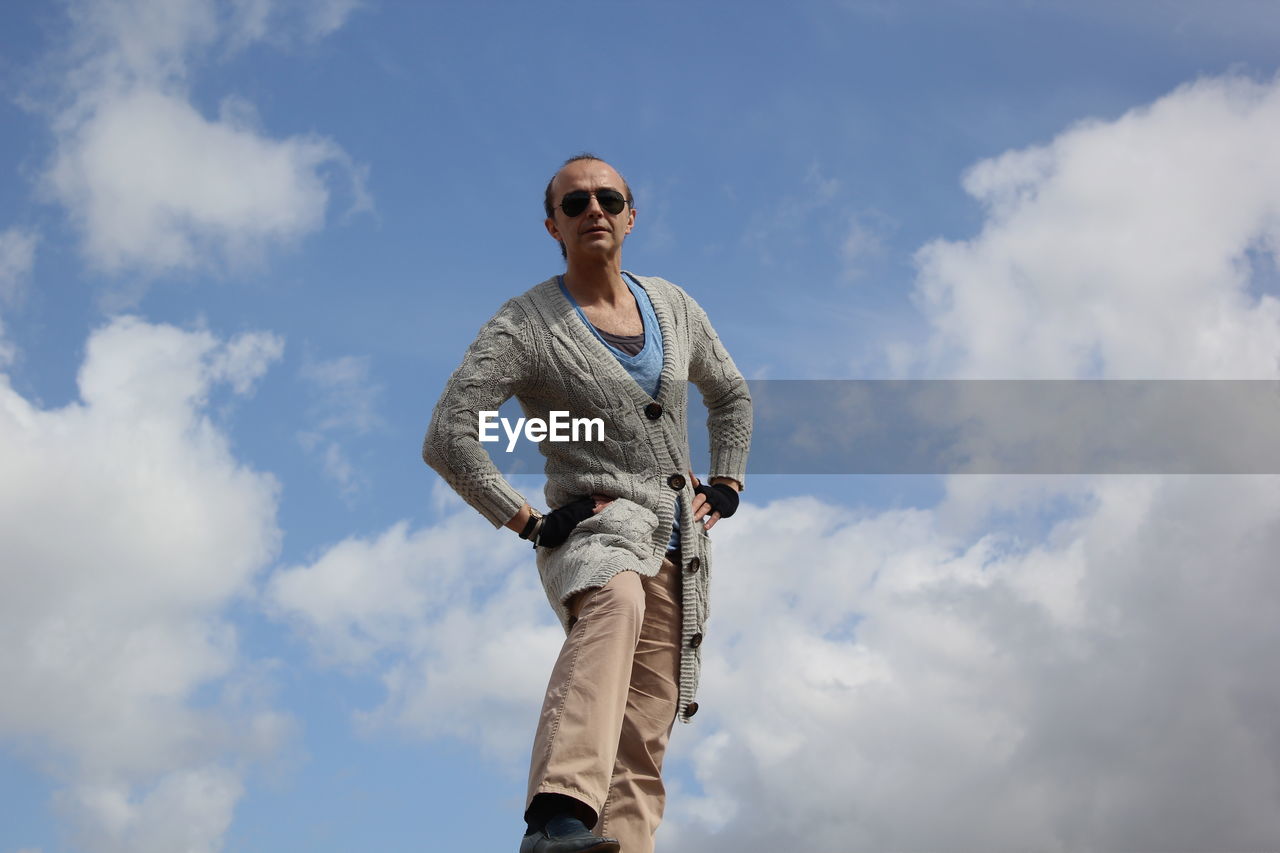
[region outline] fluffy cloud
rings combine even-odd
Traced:
[[[343,430],[358,433],[366,433],[382,423],[377,411],[377,402],[383,388],[371,377],[369,357],[344,356],[327,360],[307,360],[302,367],[301,376],[312,389],[315,401],[309,412],[309,419],[318,431]]]
[[[1113,479],[1093,484],[1091,511],[1059,522],[1044,538],[1024,539],[994,531],[967,538],[947,529],[945,508],[844,516],[808,498],[751,508],[720,536],[720,566],[702,716],[677,748],[702,788],[673,797],[664,842],[673,850],[788,850],[798,830],[813,849],[1184,850],[1265,848],[1280,838],[1280,821],[1269,804],[1280,778],[1273,756],[1280,734],[1280,668],[1269,651],[1280,638],[1280,581],[1274,571],[1280,491],[1274,478]]]
[[[239,696],[252,695],[253,674],[238,657],[235,631],[223,611],[245,592],[279,547],[275,516],[277,485],[271,476],[250,470],[233,458],[226,435],[206,414],[211,394],[221,385],[245,394],[281,350],[278,338],[249,333],[224,343],[211,335],[121,317],[91,335],[78,381],[81,399],[59,409],[43,410],[22,397],[0,375],[0,541],[5,542],[5,571],[0,574],[0,679],[7,697],[0,705],[0,735],[38,751],[66,786],[57,802],[83,834],[83,850],[143,853],[216,850],[241,791],[242,761],[271,749],[289,727],[283,717]]]
[[[716,613],[706,649],[705,719],[681,751],[700,789],[674,797],[663,842],[673,850],[768,851],[791,848],[797,832],[814,849],[1152,849],[1188,851],[1274,847],[1280,837],[1273,796],[1279,787],[1280,669],[1269,652],[1280,639],[1280,584],[1274,571],[1280,482],[1262,477],[951,478],[944,502],[930,509],[864,513],[799,499],[747,510],[721,531]],[[1111,122],[1082,122],[1043,147],[1007,153],[972,167],[964,184],[987,211],[983,228],[972,240],[932,242],[919,252],[918,303],[934,330],[932,345],[911,366],[933,376],[1275,378],[1280,367],[1280,305],[1266,283],[1280,246],[1279,84],[1224,78],[1199,81]]]
[[[319,457],[326,474],[340,485],[345,495],[353,495],[365,484],[336,435],[364,435],[382,424],[382,420],[377,411],[377,405],[383,389],[370,375],[370,360],[366,357],[344,356],[320,361],[308,358],[303,365],[300,375],[311,391],[312,403],[307,413],[308,427],[297,434],[300,444],[309,452]]]
[[[238,42],[247,42],[261,40],[285,40],[299,36],[305,39],[324,38],[342,27],[349,16],[362,4],[360,0],[230,0],[232,38]]]
[[[30,230],[13,227],[0,233],[0,305],[16,303],[20,298],[34,263],[37,234]],[[15,347],[6,338],[4,319],[0,314],[0,369],[9,366],[16,357]]]
[[[0,233],[0,301],[11,301],[17,297],[30,274],[34,264],[37,235],[34,231],[13,227]]]
[[[1274,378],[1280,368],[1280,299],[1260,287],[1280,248],[1280,156],[1268,141],[1280,134],[1280,85],[1230,77],[1199,80],[1111,122],[1083,122],[1042,147],[1010,152],[972,167],[964,184],[988,214],[981,233],[969,241],[936,241],[920,250],[919,304],[936,330],[926,368],[931,375],[995,378]]]
[[[845,275],[851,279],[861,276],[864,271],[863,266],[870,261],[885,254],[885,233],[890,227],[884,216],[862,214],[852,216],[840,248],[840,255],[844,265]]]
[[[274,574],[266,595],[277,615],[292,623],[326,665],[379,667],[386,694],[384,704],[361,715],[365,726],[392,726],[425,738],[451,736],[469,740],[491,755],[513,760],[522,759],[554,656],[564,636],[545,602],[526,544],[514,537],[498,535],[479,515],[437,488],[438,522],[415,530],[401,521],[375,537],[350,537],[329,548],[312,564],[289,567]]]
[[[191,103],[187,91],[192,60],[220,42],[236,44],[266,36],[277,3],[236,3],[228,13],[211,0],[166,3],[149,0],[115,0],[105,3],[72,5],[72,19],[76,26],[75,47],[65,78],[63,105],[54,118],[57,148],[46,175],[46,187],[83,229],[87,258],[107,271],[135,270],[150,273],[242,263],[254,260],[269,245],[294,240],[322,226],[330,198],[330,174],[346,175],[357,208],[366,204],[360,169],[333,141],[314,135],[275,139],[261,132],[251,107],[236,98],[225,98],[218,117],[206,117]],[[352,3],[318,5],[315,27],[329,32],[342,22]]]
[[[973,500],[1034,516],[1063,491],[1047,478],[1010,497],[1006,480],[963,478],[940,507],[879,512],[835,509],[809,497],[751,506],[718,529],[716,594],[698,724],[675,732],[665,849],[763,852],[791,849],[797,827],[814,849],[1156,849],[1181,850],[1267,848],[1280,834],[1271,799],[1280,777],[1271,755],[1280,737],[1280,668],[1271,652],[1280,636],[1280,582],[1273,569],[1280,490],[1274,478],[1121,478],[1076,482],[1077,509],[1034,536],[971,520]],[[329,665],[381,671],[387,700],[361,719],[423,736],[463,738],[514,767],[525,759],[531,719],[560,634],[534,604],[541,597],[525,551],[512,537],[498,536],[467,508],[452,502],[435,525],[415,530],[400,522],[378,536],[346,538],[312,562],[276,574],[269,598]]]
[[[280,141],[264,137],[228,112],[214,122],[203,117],[182,97],[144,90],[107,98],[88,120],[64,137],[48,179],[60,200],[73,210],[84,228],[89,259],[111,271],[133,266],[153,270],[189,268],[212,262],[251,260],[268,242],[290,240],[321,226],[329,192],[320,170],[328,164],[351,165],[336,144],[317,137],[297,137]]]

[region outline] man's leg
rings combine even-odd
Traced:
[[[642,579],[646,596],[642,629],[634,654],[626,706],[609,793],[595,832],[620,840],[623,853],[653,853],[654,838],[664,810],[665,791],[661,776],[662,761],[677,711],[682,614],[678,555],[674,563],[666,559],[658,576]]]
[[[575,619],[552,673],[533,746],[527,805],[539,794],[557,794],[569,797],[585,805],[591,814],[582,813],[587,827],[595,822],[608,794],[631,679],[632,661],[645,615],[645,591],[640,574],[626,570],[613,577],[604,587],[578,594],[569,607]]]

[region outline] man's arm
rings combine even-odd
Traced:
[[[494,527],[506,526],[520,532],[529,518],[530,508],[524,499],[503,477],[479,441],[479,411],[497,411],[515,392],[532,368],[530,344],[526,337],[523,310],[513,301],[508,301],[481,330],[447,383],[436,406],[423,443],[422,458],[468,503],[486,517]]]
[[[707,424],[711,453],[710,483],[723,483],[738,492],[744,488],[746,463],[752,431],[752,410],[749,389],[701,307],[690,297],[691,337],[692,355],[689,367],[689,377],[701,393],[708,412]],[[696,495],[694,501],[695,520],[709,514],[708,530],[719,518],[719,514],[712,512],[703,495]]]

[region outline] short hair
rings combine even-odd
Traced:
[[[602,158],[590,152],[583,152],[569,158],[553,173],[546,186],[544,193],[544,209],[547,219],[553,219],[556,206],[553,202],[552,187],[555,178],[563,168],[574,162],[585,160],[597,161],[609,165],[617,171],[618,170]],[[618,171],[619,176],[622,180],[624,192],[628,203],[634,210],[634,198],[625,177]],[[559,241],[562,257],[567,258],[567,252],[562,242]]]

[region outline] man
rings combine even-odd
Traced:
[[[423,457],[459,494],[493,523],[532,541],[545,592],[567,635],[550,680],[534,742],[521,853],[651,853],[665,801],[660,769],[673,721],[693,717],[709,586],[710,552],[707,530],[736,509],[750,443],[751,405],[746,384],[699,306],[683,290],[664,280],[628,274],[621,269],[622,243],[635,225],[636,213],[628,184],[613,167],[591,154],[568,160],[547,186],[544,199],[547,232],[560,243],[567,270],[507,302],[480,332],[444,389],[424,441]],[[603,440],[539,443],[546,460],[546,516],[531,507],[500,474],[478,440],[479,412],[495,410],[514,395],[528,418],[549,420],[551,411],[604,421]],[[697,384],[709,411],[711,450],[710,485],[700,485],[690,469],[686,416],[688,380]]]

